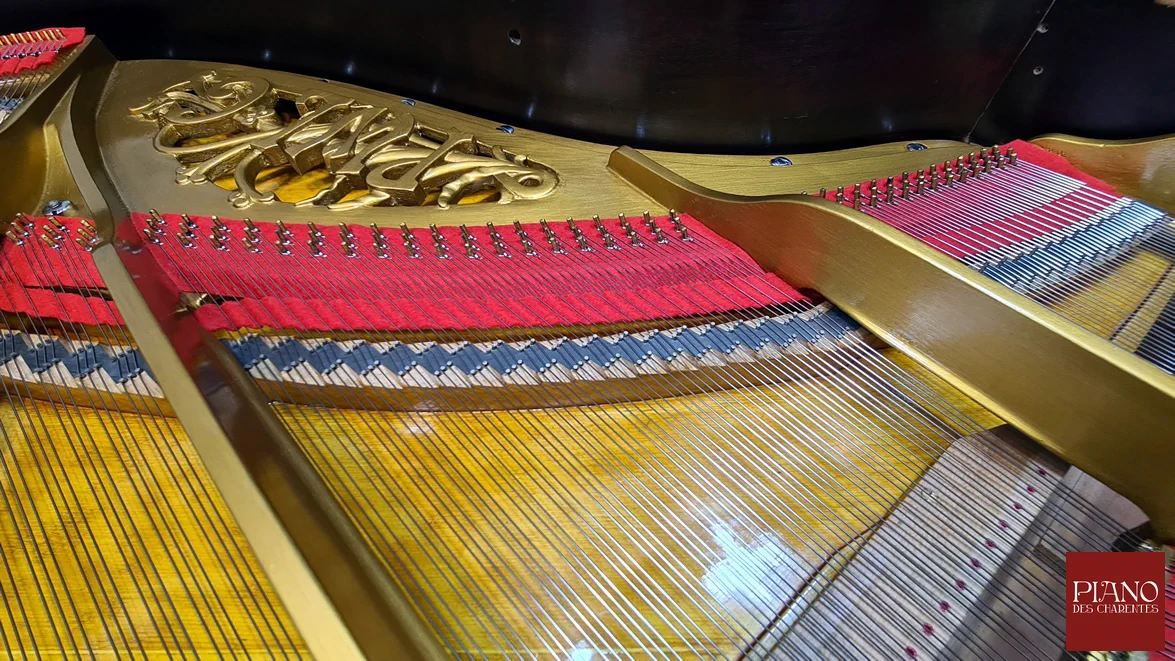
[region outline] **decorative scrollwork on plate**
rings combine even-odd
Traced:
[[[558,175],[550,168],[524,155],[480,142],[474,135],[456,129],[444,130],[422,124],[411,113],[363,103],[332,91],[312,90],[296,94],[276,89],[268,80],[254,76],[222,77],[212,70],[172,86],[131,111],[133,116],[159,124],[154,147],[180,161],[176,182],[183,184],[215,183],[230,190],[229,200],[237,209],[279,200],[274,180],[298,183],[296,199],[284,199],[297,205],[346,210],[363,207],[431,204],[445,208],[462,200],[506,202],[537,199],[550,194],[558,184]]]

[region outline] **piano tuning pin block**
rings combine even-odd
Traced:
[[[616,243],[613,237],[607,230],[603,222],[598,215],[593,215],[593,222],[596,229],[600,235],[606,249],[611,250],[616,250],[620,248]]]
[[[573,218],[568,218],[566,222],[573,235],[574,238],[580,251],[587,252],[593,251],[591,247],[588,243],[585,236],[576,224]]]
[[[513,226],[523,248],[525,256],[534,256],[538,254],[534,243],[519,221],[514,221]]]
[[[622,229],[629,240],[631,245],[635,247],[643,245],[639,235],[625,215],[622,213],[617,216]]]
[[[442,234],[436,225],[434,224],[429,226],[436,253],[439,259],[449,259],[449,251]]]
[[[293,244],[293,235],[291,231],[286,228],[283,221],[279,220],[275,222],[277,227],[276,234],[276,244],[287,246]]]
[[[480,254],[476,244],[475,239],[463,223],[460,227],[463,243],[467,258],[472,259],[480,259]]]
[[[668,238],[666,237],[649,212],[645,211],[643,215],[646,224],[653,236],[657,244],[665,244],[669,242]]]
[[[693,241],[692,237],[688,234],[688,229],[675,210],[671,209],[669,213],[671,222],[681,241]]]
[[[551,228],[545,219],[540,219],[540,225],[548,242],[554,254],[565,254],[565,252],[561,246],[557,236]]]
[[[510,257],[509,253],[503,237],[497,230],[492,222],[487,222],[487,227],[489,235],[497,257]]]
[[[402,242],[410,259],[420,257],[419,247],[414,235],[405,223],[400,225]]]

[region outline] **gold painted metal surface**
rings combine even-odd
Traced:
[[[1136,198],[1175,213],[1175,136],[1169,136],[1132,140],[1097,140],[1061,134],[1048,134],[1031,140],[1034,144],[1063,156],[1077,168],[1109,183],[1121,194]]]
[[[558,185],[558,174],[542,164],[480,140],[471,133],[423,125],[408,111],[411,106],[400,104],[394,112],[388,107],[358,103],[350,96],[317,89],[279,90],[261,76],[222,76],[211,70],[167,87],[161,94],[130,110],[132,115],[159,124],[154,148],[177,159],[182,164],[175,177],[179,184],[201,184],[231,175],[235,186],[228,200],[238,209],[277,201],[275,193],[258,191],[257,179],[265,168],[286,168],[302,179],[316,178],[322,185],[312,197],[295,201],[302,206],[321,206],[334,211],[374,206],[423,205],[431,196],[442,210],[473,192],[492,190],[500,203],[547,197]]]
[[[407,106],[402,98],[336,82],[325,82],[309,77],[228,65],[193,62],[136,61],[119,63],[97,114],[97,131],[103,164],[128,209],[169,211],[292,222],[338,222],[340,216],[317,204],[253,204],[243,211],[230,204],[227,191],[212,185],[176,185],[176,158],[150,147],[161,130],[157,124],[132,116],[127,109],[139,106],[179,80],[194,80],[212,68],[224,80],[267,80],[275,91],[290,90],[290,96],[314,90],[352,101],[350,108],[387,108],[396,121],[383,125],[407,127],[407,116],[415,119],[413,146],[393,146],[376,161],[399,153],[416,168],[429,162],[424,151],[449,134],[475,137],[488,154],[471,154],[472,138],[458,140],[447,165],[428,165],[439,176],[422,188],[438,195],[451,174],[474,174],[464,187],[466,200],[503,191],[501,181],[514,177],[537,178],[539,186],[514,185],[512,195],[532,195],[543,191],[557,178],[557,185],[543,197],[502,205],[488,200],[479,204],[454,204],[440,212],[425,195],[429,206],[359,207],[346,212],[347,222],[390,226],[495,222],[503,225],[518,219],[589,217],[594,214],[639,214],[649,207],[645,197],[614,180],[605,169],[609,147],[516,129],[512,134],[497,130],[500,124],[418,102]],[[336,154],[352,153],[344,138],[332,148],[316,141],[330,125],[323,121],[298,138],[314,161],[322,150]],[[522,167],[517,163],[502,165],[513,154],[535,159],[527,175],[510,174]],[[263,196],[274,190],[266,179],[275,173],[266,170],[255,188]],[[299,192],[314,194],[323,189],[311,175]],[[370,174],[390,164],[373,162],[359,171]],[[493,174],[490,189],[476,190],[486,182],[481,176]],[[397,200],[405,199],[396,185],[387,188]],[[433,150],[428,158],[439,157],[442,150]],[[344,198],[349,207],[364,195],[354,199]],[[384,172],[396,178],[395,168]],[[283,200],[282,190],[274,194]]]
[[[1170,449],[1175,419],[1175,380],[1154,366],[1120,350],[1053,313],[891,227],[828,201],[795,196],[756,198],[722,194],[694,185],[629,148],[616,149],[609,164],[613,171],[664,205],[689,212],[795,286],[814,288],[874,332],[1069,461],[1134,501],[1149,514],[1160,538],[1175,540],[1175,452]]]

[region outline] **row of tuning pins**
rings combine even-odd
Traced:
[[[35,31],[5,35],[0,35],[0,59],[7,59],[25,57],[51,51],[58,52],[67,39],[66,35],[58,29],[43,29]]]
[[[40,227],[39,240],[50,249],[58,250],[66,240],[71,230],[56,215],[49,215],[46,219],[46,223]],[[5,232],[5,237],[15,245],[22,246],[31,239],[33,231],[36,230],[36,223],[30,217],[23,213],[18,213]],[[74,237],[76,243],[88,252],[94,249],[100,242],[94,225],[86,219],[78,219],[79,226]]]
[[[155,210],[151,210],[142,233],[145,241],[161,246],[168,222]],[[231,229],[216,216],[212,216],[208,241],[216,250],[229,251]],[[198,226],[187,214],[180,214],[180,222],[176,237],[182,247],[192,248],[196,247]],[[242,241],[247,251],[260,254],[264,242],[260,231],[250,219],[245,219]],[[275,248],[280,255],[293,254],[294,235],[279,219],[276,224]],[[339,223],[340,247],[346,257],[359,257],[357,238],[347,223]],[[309,255],[324,258],[325,236],[313,222],[307,223]],[[566,222],[575,243],[573,250],[590,253],[594,249],[581,225],[569,217]],[[607,228],[599,216],[592,217],[593,228],[606,250],[618,250],[622,244]],[[372,222],[372,248],[376,258],[390,257],[390,243],[382,228]],[[409,258],[419,258],[423,251],[414,233],[401,223],[399,237]],[[543,219],[538,222],[545,240],[553,254],[568,254],[557,232]],[[483,254],[477,239],[464,224],[460,226],[465,257],[479,260]],[[437,225],[429,225],[435,255],[441,259],[449,259],[453,253]],[[535,240],[518,220],[512,226],[526,256],[538,255]],[[486,223],[495,256],[506,258],[511,256],[505,239],[493,223]],[[618,219],[627,242],[634,247],[643,246],[644,240],[624,214],[619,214]],[[643,222],[656,244],[665,244],[671,241],[647,210],[643,215]],[[693,241],[688,228],[674,209],[669,211],[670,222],[680,241]]]
[[[904,200],[909,200],[943,188],[952,188],[959,184],[966,184],[972,180],[978,180],[995,169],[999,170],[1018,164],[1018,157],[1014,147],[1003,150],[998,145],[980,151],[932,166],[924,171],[903,172],[901,176],[891,176],[886,179],[884,192],[880,190],[878,179],[872,179],[867,188],[860,182],[849,189],[843,186],[837,188],[834,198],[837,203],[850,205],[859,211],[863,206],[876,207],[882,203],[895,205]],[[821,188],[817,195],[822,198],[827,197],[827,189]]]

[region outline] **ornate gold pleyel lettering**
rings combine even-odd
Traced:
[[[250,76],[227,78],[210,71],[172,86],[140,106],[130,109],[133,116],[159,124],[154,147],[180,161],[176,179],[179,184],[213,183],[230,191],[228,200],[237,208],[277,201],[342,211],[362,207],[433,204],[443,208],[459,202],[533,200],[550,194],[559,183],[555,171],[523,155],[481,142],[476,136],[456,129],[443,130],[420,123],[411,113],[362,103],[344,94],[319,90],[292,93],[277,89],[266,79]]]

